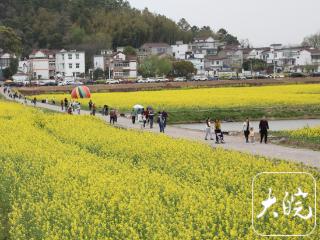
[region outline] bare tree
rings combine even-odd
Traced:
[[[311,35],[307,37],[306,36],[302,43],[303,46],[309,46],[315,48],[320,48],[320,32],[319,31],[318,33]]]

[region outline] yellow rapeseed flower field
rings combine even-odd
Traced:
[[[319,180],[320,175],[316,171],[282,161],[272,161],[262,158],[236,152],[214,149],[202,144],[184,140],[175,140],[165,136],[113,128],[93,117],[47,113],[20,105],[0,101],[0,199],[1,221],[0,236],[4,239],[20,240],[35,239],[158,239],[260,239],[251,229],[251,185],[253,177],[260,172],[309,171]],[[279,217],[279,226],[297,233],[310,226],[313,220],[293,224],[293,218],[286,224],[284,217]],[[307,192],[313,188],[305,182],[294,179],[291,186],[297,183]],[[287,182],[279,180],[269,180],[276,187],[280,187]],[[268,231],[273,229],[268,224],[271,218],[266,217],[262,220]],[[318,239],[320,234],[317,229],[312,235],[313,239]],[[254,206],[261,208],[260,203]],[[256,196],[262,198],[267,196]]]
[[[301,129],[290,131],[284,131],[280,133],[281,136],[281,134],[286,136],[290,138],[291,140],[304,141],[320,145],[320,126],[317,127],[306,127]]]
[[[141,104],[145,106],[152,106],[158,109],[164,108],[167,109],[188,109],[201,108],[199,109],[216,108],[245,107],[266,107],[281,106],[304,105],[316,105],[320,104],[320,84],[305,84],[303,85],[290,85],[274,86],[252,87],[239,87],[217,88],[190,89],[178,90],[149,91],[131,92],[101,93],[94,93],[92,99],[98,106],[108,105],[123,110],[127,110],[136,104]],[[37,96],[40,99],[46,99],[50,100],[53,96],[56,100],[60,100],[66,97],[70,99],[70,95],[62,94],[46,94]],[[87,105],[88,100],[82,100],[83,103]]]

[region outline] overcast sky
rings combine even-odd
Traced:
[[[300,44],[305,36],[320,31],[320,0],[128,0],[133,7],[140,9],[148,7],[150,11],[165,15],[170,18],[176,21],[184,17],[192,25],[210,25],[215,31],[223,27],[240,39],[244,39],[248,38],[251,44],[258,46],[270,45],[272,43],[295,44]]]

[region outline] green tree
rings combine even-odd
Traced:
[[[244,60],[243,66],[242,66],[245,71],[251,71],[251,70],[256,72],[260,71],[264,71],[267,70],[267,64],[264,60],[258,59],[249,59],[245,61]]]
[[[93,74],[93,78],[94,80],[103,79],[105,78],[104,72],[101,68],[97,68],[99,69],[94,70]]]
[[[139,73],[144,77],[153,77],[167,75],[172,71],[172,62],[170,59],[166,58],[161,58],[157,56],[151,56],[147,58],[140,64],[139,71]]]
[[[137,54],[136,49],[131,46],[127,46],[127,48],[126,46],[123,53],[127,56],[136,56]]]
[[[237,37],[234,36],[229,33],[225,29],[221,28],[222,29],[219,29],[217,33],[219,35],[217,36],[220,41],[224,42],[228,45],[239,45],[240,43],[237,38]]]
[[[1,48],[4,52],[12,54],[20,55],[22,49],[21,42],[21,38],[17,36],[17,35],[13,29],[9,27],[1,26],[0,27],[0,50]]]
[[[178,61],[173,63],[173,68],[172,70],[173,76],[178,77],[189,77],[193,74],[196,74],[197,70],[195,69],[193,64],[191,62],[187,61]]]

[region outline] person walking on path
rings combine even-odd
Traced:
[[[150,110],[149,115],[149,119],[150,129],[154,128],[153,127],[154,121],[154,111],[152,110]]]
[[[61,107],[61,111],[64,111],[64,101],[62,99],[60,103]]]
[[[267,120],[266,117],[262,117],[264,118],[260,121],[259,127],[260,131],[260,144],[261,142],[262,144],[263,140],[266,145],[268,140],[268,135],[269,125]]]
[[[217,119],[215,121],[215,130],[216,140],[216,144],[217,144],[221,143],[219,142],[224,143],[224,139],[222,130],[221,129],[221,121]]]
[[[92,105],[92,115],[95,116],[96,112],[96,105],[94,102]]]
[[[108,106],[106,105],[105,104],[102,110],[102,115],[104,116],[108,116]]]
[[[92,110],[93,103],[91,99],[90,100],[88,105],[89,107],[89,111],[93,111]]]
[[[65,111],[68,111],[69,103],[67,97],[66,99],[65,97],[64,102]]]
[[[164,123],[164,127],[165,129],[167,124],[168,118],[168,113],[165,111],[162,112],[162,116]]]
[[[37,102],[37,98],[35,96],[33,100],[34,107],[36,107]]]
[[[140,128],[143,129],[144,128],[144,124],[143,115],[144,117],[143,111],[142,113],[138,113],[137,119],[139,124],[140,124]]]
[[[161,112],[158,112],[158,120],[157,120],[159,125],[160,131],[161,133],[165,133],[165,121]]]
[[[80,102],[77,102],[77,112],[79,116],[81,113],[81,106]]]
[[[135,124],[136,120],[137,114],[134,108],[131,113],[132,124]]]
[[[250,133],[249,138],[250,136],[250,142],[254,144],[255,144],[255,132],[253,127],[250,128]]]
[[[248,117],[245,122],[243,124],[243,129],[246,142],[247,143],[249,143],[250,127],[250,122]]]
[[[206,126],[205,130],[206,134],[205,136],[205,140],[208,140],[208,136],[210,136],[210,139],[213,140],[214,140],[213,138],[212,131],[211,120],[212,119],[208,118],[206,120]]]
[[[142,114],[143,128],[147,127],[146,126],[147,121],[148,117],[148,110],[143,110]]]
[[[116,121],[116,111],[113,109],[111,109],[110,112],[110,124],[113,124],[114,125]]]

